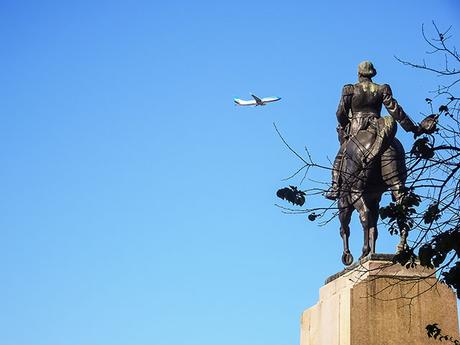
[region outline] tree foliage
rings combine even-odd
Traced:
[[[433,323],[435,324],[430,324],[426,326],[426,329],[428,337],[440,341],[440,342],[445,341],[452,343],[455,345],[460,345],[460,340],[456,339],[449,335],[444,334],[441,329],[437,323]]]
[[[434,22],[429,36],[422,25],[422,35],[429,49],[426,53],[429,60],[423,59],[419,64],[399,58],[395,58],[403,64],[435,75],[440,82],[425,99],[426,106],[430,115],[423,120],[431,123],[420,123],[430,129],[426,135],[414,141],[408,156],[409,187],[420,199],[410,208],[405,208],[403,216],[411,231],[416,233],[416,237],[407,250],[411,258],[417,253],[421,265],[436,269],[440,280],[455,290],[460,298],[460,169],[460,97],[458,87],[460,83],[460,55],[452,42],[451,27],[441,31]],[[388,224],[395,223],[390,217]]]

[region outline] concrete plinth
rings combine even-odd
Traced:
[[[432,275],[433,271],[417,266],[409,270],[397,264],[391,264],[391,255],[373,255],[367,259],[329,278],[321,289],[318,303],[303,312],[301,319],[301,345],[398,345],[402,344],[421,345],[439,343],[427,337],[425,328],[427,324],[437,323],[444,333],[458,338],[457,299],[452,290],[443,284],[436,284],[436,280]]]

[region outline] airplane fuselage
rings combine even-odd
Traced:
[[[281,99],[282,98],[276,97],[270,97],[262,98],[262,99],[254,95],[251,96],[255,99],[254,100],[248,101],[235,98],[234,101],[237,105],[244,106],[264,106],[268,104],[269,103],[277,101]]]

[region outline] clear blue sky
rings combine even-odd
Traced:
[[[335,112],[342,85],[356,80],[356,65],[367,58],[374,62],[379,74],[374,80],[391,84],[396,98],[415,119],[426,109],[423,100],[438,81],[434,77],[397,64],[393,55],[420,61],[426,48],[420,34],[421,25],[435,20],[443,29],[452,23],[456,42],[460,42],[459,5],[454,1],[316,1],[233,1],[224,3],[210,1],[0,1],[1,84],[0,109],[0,343],[4,345],[58,345],[143,344],[168,345],[264,345],[299,344],[299,314],[314,303],[325,278],[341,269],[341,242],[336,221],[321,229],[301,216],[287,216],[276,207],[276,189],[286,184],[280,181],[300,165],[284,147],[271,126],[274,121],[292,145],[301,151],[306,144],[320,163],[333,158],[338,147],[335,131]],[[232,97],[248,98],[250,91],[263,96],[280,96],[284,100],[268,107],[240,108],[233,106]],[[391,252],[397,241],[381,229],[380,252]],[[352,250],[358,257],[363,233],[356,223],[352,230]],[[400,130],[398,135],[406,144],[411,137]],[[319,199],[308,201],[309,205],[325,203]]]

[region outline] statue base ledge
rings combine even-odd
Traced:
[[[457,299],[453,291],[444,284],[436,284],[436,278],[433,270],[418,266],[408,269],[392,262],[393,254],[372,254],[328,278],[325,285],[320,288],[318,303],[303,312],[301,320],[301,345],[397,345],[404,344],[419,345],[432,344],[433,340],[427,337],[425,326],[437,322],[443,330],[454,337],[458,337]]]
[[[343,270],[330,276],[325,280],[325,284],[327,284],[332,281],[359,267],[363,265],[369,261],[392,262],[393,258],[394,258],[394,254],[374,253],[363,258],[349,266],[344,268]]]

